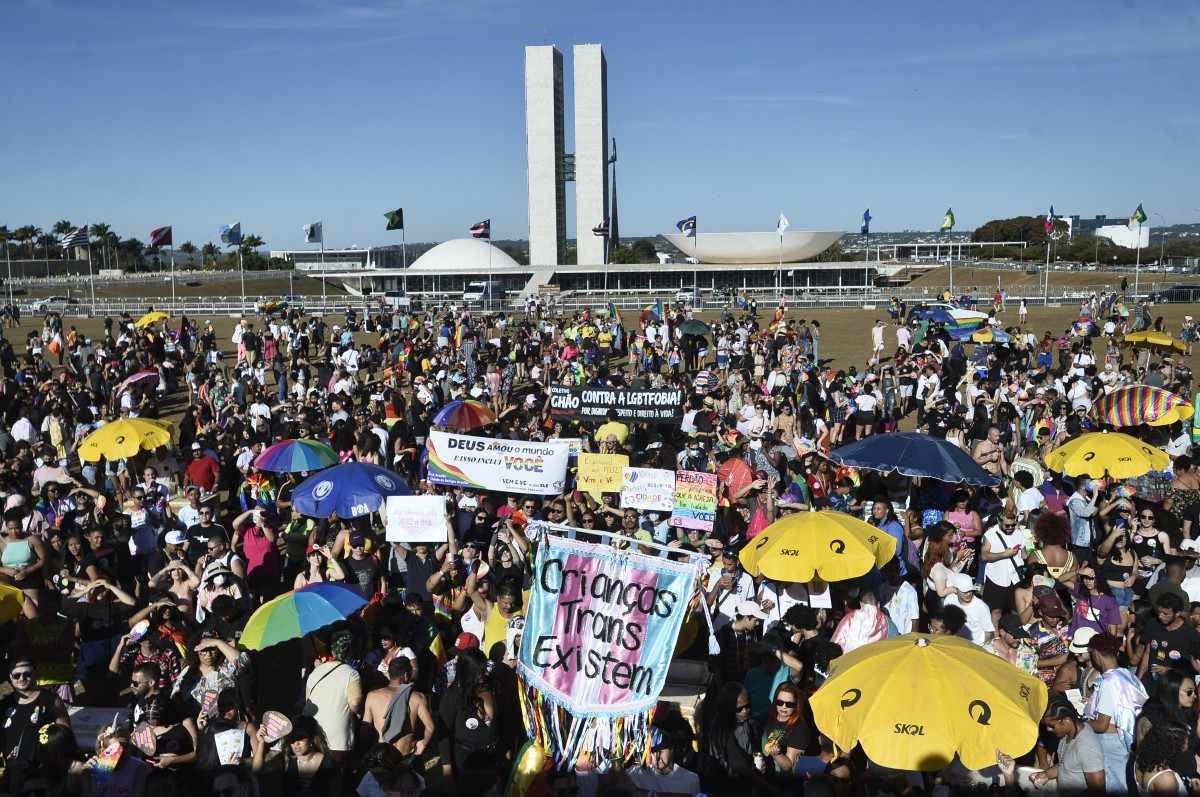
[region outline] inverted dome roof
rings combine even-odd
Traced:
[[[502,250],[481,239],[461,238],[444,242],[429,250],[412,263],[411,270],[459,270],[477,272],[488,271],[490,254],[490,269],[517,269],[520,265]]]

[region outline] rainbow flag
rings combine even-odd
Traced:
[[[644,307],[640,315],[643,322],[650,318],[660,321],[664,316],[664,311],[661,299]]]

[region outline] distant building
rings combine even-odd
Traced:
[[[402,268],[404,264],[404,253],[401,246],[390,245],[381,247],[326,249],[322,252],[314,249],[294,250],[273,250],[269,252],[270,259],[282,259],[292,264],[295,269],[304,271],[321,270],[323,262],[325,270],[345,271],[352,269],[361,269]]]
[[[1071,221],[1074,234],[1094,235],[1099,228],[1116,225],[1128,225],[1129,216],[1110,217],[1102,214],[1089,218],[1084,218],[1078,215],[1072,215],[1068,217]]]

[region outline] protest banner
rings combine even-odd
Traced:
[[[576,419],[586,422],[604,423],[610,409],[615,410],[619,420],[629,422],[669,423],[676,424],[682,422],[685,391],[681,388],[653,389],[638,390],[557,385],[550,385],[550,413],[552,417]]]
[[[469,436],[432,430],[427,443],[429,481],[435,484],[504,492],[543,495],[558,495],[564,490],[570,445],[563,441],[534,442]]]
[[[388,496],[385,507],[386,537],[387,542],[432,542],[441,543],[447,541],[447,514],[445,497],[437,495],[421,495],[419,496]]]
[[[623,471],[629,464],[629,456],[621,454],[598,454],[581,452],[578,462],[578,488],[582,491],[587,492],[598,499],[599,494],[606,492],[621,492],[623,483]]]
[[[716,511],[718,478],[716,474],[691,471],[677,471],[675,481],[674,503],[670,524],[677,527],[709,531],[713,529]]]
[[[558,759],[573,761],[577,746],[588,746],[598,725],[609,738],[633,741],[648,732],[650,715],[659,698],[693,590],[697,569],[693,563],[617,550],[608,545],[587,543],[548,534],[537,554],[523,633],[518,652],[518,670],[524,682],[523,696],[528,710],[553,716],[559,707],[567,709],[574,721],[584,721],[589,726],[545,741]]]
[[[621,500],[621,508],[633,508],[655,511],[672,512],[675,490],[675,472],[663,469],[626,467],[622,473]]]

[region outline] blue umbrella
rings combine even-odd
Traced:
[[[296,511],[304,515],[314,517],[327,517],[336,512],[339,518],[351,518],[365,515],[378,511],[387,497],[411,495],[411,490],[399,475],[383,468],[365,463],[351,462],[324,470],[311,476],[296,487],[293,493],[293,503]]]
[[[889,473],[896,472],[908,477],[924,477],[950,483],[963,483],[982,486],[994,486],[1000,484],[1000,479],[987,472],[964,451],[943,439],[913,432],[873,435],[864,439],[838,448],[831,452],[830,459],[840,465]]]

